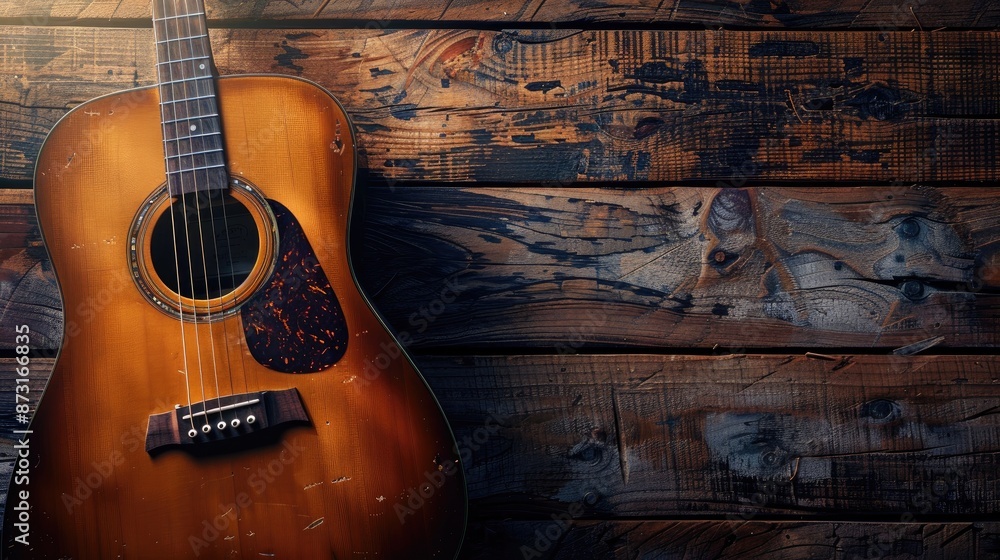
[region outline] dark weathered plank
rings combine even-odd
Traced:
[[[0,349],[13,350],[15,326],[28,325],[31,330],[34,348],[52,349],[58,347],[63,325],[63,311],[60,297],[52,268],[44,249],[35,218],[33,206],[22,204],[0,203]],[[9,191],[0,194],[0,202],[9,202],[12,197]]]
[[[592,347],[730,348],[824,347],[939,348],[996,345],[1000,340],[1000,208],[982,188],[692,188],[604,189],[420,187],[401,189],[361,186],[368,194],[364,212],[355,218],[355,269],[363,286],[396,331],[405,331],[417,347],[548,347],[564,353]],[[54,347],[60,333],[58,295],[28,207],[12,205],[0,214],[0,227],[25,232],[4,236],[0,300],[7,310],[0,318],[0,331],[25,321],[37,332],[37,344]]]
[[[738,521],[790,515],[855,520],[857,515],[873,515],[884,521],[913,521],[928,516],[964,516],[963,521],[994,514],[1000,506],[1000,420],[997,403],[1000,363],[999,356],[795,356],[613,356],[603,355],[479,357],[420,356],[416,362],[438,397],[455,432],[468,481],[474,519],[548,519],[571,512],[578,519],[723,516]],[[0,375],[0,433],[8,434],[13,424],[11,373]],[[32,375],[36,385],[49,371],[51,360],[34,360]],[[0,369],[14,369],[10,359],[0,362]]]
[[[993,180],[1000,178],[997,114],[1000,110],[1000,35],[993,33],[638,31],[313,30],[301,31],[226,29],[213,32],[216,59],[223,73],[266,72],[297,74],[328,86],[347,106],[359,130],[361,165],[375,175],[392,180],[539,182],[562,184],[577,181],[709,179],[739,185],[748,178],[876,181]],[[95,96],[153,81],[151,31],[141,29],[37,28],[0,26],[0,179],[27,179],[44,134],[69,107]]]
[[[410,2],[403,5],[393,0],[346,1],[310,0],[299,2],[260,0],[253,2],[221,2],[209,0],[206,7],[211,19],[253,19],[350,20],[375,27],[386,21],[495,22],[605,22],[609,24],[638,23],[682,24],[756,26],[780,28],[870,28],[886,30],[951,27],[990,29],[1000,24],[1000,6],[984,0],[915,0],[908,2],[885,0],[793,0],[776,2],[713,0],[620,0],[608,2],[591,2],[583,0],[510,0],[500,1],[472,0],[439,4]],[[16,18],[28,24],[44,25],[69,19],[105,19],[150,18],[150,6],[146,0],[101,1],[95,0],[39,1],[1,0],[0,18]]]
[[[1000,341],[997,306],[1000,276],[1000,210],[981,189],[891,188],[816,188],[511,189],[426,187],[410,189],[371,188],[356,252],[370,257],[356,260],[357,273],[395,329],[408,332],[421,347],[461,346],[552,347],[562,352],[593,346],[642,347],[898,347],[933,338],[943,347],[994,345]]]
[[[508,560],[516,558],[527,560],[620,560],[665,559],[704,560],[744,558],[758,558],[772,560],[831,559],[936,560],[972,560],[996,558],[1000,553],[1000,524],[992,522],[972,523],[921,523],[773,522],[752,520],[716,521],[575,521],[568,525],[563,519],[549,519],[542,521],[501,521],[471,524],[461,556],[461,560]]]
[[[1000,505],[1000,426],[997,402],[1000,362],[997,356],[809,356],[797,355],[719,357],[608,355],[477,357],[421,357],[417,362],[443,406],[460,443],[474,510],[497,518],[535,515],[545,519],[578,506],[582,516],[737,515],[855,516],[863,513],[885,516],[960,514],[978,516],[995,513]]]

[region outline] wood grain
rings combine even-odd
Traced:
[[[11,351],[14,347],[14,327],[26,323],[36,334],[34,349],[57,349],[63,326],[63,307],[50,262],[43,247],[33,205],[0,203],[0,325],[0,329],[12,335],[0,344],[0,348]],[[8,191],[0,195],[0,200],[26,200],[32,202],[31,197],[22,196],[29,191]]]
[[[887,181],[997,180],[1000,176],[997,113],[1000,109],[1000,71],[993,62],[1000,54],[1000,37],[992,33],[650,31],[298,30],[221,29],[213,31],[213,47],[222,73],[266,72],[302,75],[332,90],[346,105],[359,131],[361,166],[373,176],[396,182],[413,180],[542,183],[560,185],[581,181],[712,180],[739,187],[748,179]],[[151,32],[143,29],[38,28],[0,26],[4,39],[0,62],[0,180],[27,180],[44,135],[67,109],[91,97],[153,82]]]
[[[379,256],[355,262],[362,282],[395,329],[411,333],[420,347],[542,347],[565,353],[593,347],[665,348],[896,347],[943,335],[942,348],[996,344],[999,230],[996,207],[983,199],[980,189],[894,188],[781,188],[515,189],[426,187],[417,189],[371,189],[356,253]],[[459,296],[444,302],[440,295],[452,284],[459,285]]]
[[[778,2],[703,0],[696,2],[685,0],[620,0],[609,2],[595,2],[584,0],[506,0],[502,2],[475,0],[437,4],[383,0],[326,2],[322,0],[291,2],[275,0],[258,0],[254,2],[209,2],[207,8],[211,19],[268,20],[288,19],[308,21],[349,20],[372,26],[385,26],[387,22],[415,21],[426,25],[436,22],[585,23],[612,25],[643,23],[704,25],[710,27],[725,25],[782,28],[871,28],[884,30],[928,28],[995,28],[1000,22],[1000,8],[993,3],[973,0],[920,0],[904,3],[881,0],[870,1],[860,0],[790,0]],[[2,0],[0,4],[0,18],[15,19],[34,25],[82,19],[149,19],[149,3],[142,0],[109,1],[105,0],[38,1],[27,3],[14,0]]]
[[[862,514],[884,523],[950,517],[954,521],[983,521],[997,509],[1000,497],[995,475],[1000,454],[1000,419],[995,396],[1000,377],[1000,359],[996,356],[917,356],[839,355],[811,358],[802,353],[782,355],[696,356],[615,355],[420,357],[416,361],[442,404],[455,433],[469,483],[472,516],[480,521],[510,520],[545,522],[568,513],[576,521],[672,516],[696,519],[711,515],[742,523],[791,516],[814,521],[830,518],[854,522]],[[39,360],[32,375],[44,378],[47,362]],[[821,540],[810,528],[801,528],[802,538]],[[1,391],[0,406],[9,398],[10,391]],[[0,383],[11,383],[11,374],[0,375]],[[3,427],[12,425],[2,413]]]
[[[851,520],[867,513],[897,520],[904,514],[974,516],[976,521],[995,511],[1000,501],[996,479],[1000,434],[996,394],[1000,363],[996,356],[950,356],[900,357],[863,355],[819,357],[788,355],[698,356],[615,355],[420,357],[419,365],[444,406],[464,456],[473,511],[498,519],[548,519],[578,505],[581,517],[608,518],[705,515],[832,517]]]
[[[745,558],[764,558],[776,560],[800,560],[804,558],[824,558],[906,560],[917,558],[932,560],[995,558],[1000,552],[1000,525],[992,522],[972,523],[921,523],[781,522],[750,520],[718,521],[576,521],[560,532],[561,520],[542,521],[497,521],[473,525],[461,555],[462,560],[504,560],[515,558],[554,560],[574,560],[578,559],[611,560],[659,558],[698,560]]]
[[[903,560],[1000,558],[1000,424],[997,399],[1000,357],[990,354],[1000,341],[1000,211],[988,187],[1000,178],[1000,34],[1000,3],[986,0],[465,0],[439,3],[386,0],[208,0],[213,50],[222,73],[287,74],[315,80],[341,98],[357,127],[363,193],[353,222],[354,268],[393,330],[407,339],[455,431],[473,499],[462,559],[533,559],[887,558]],[[0,356],[0,443],[0,505],[12,470],[14,415],[13,325],[31,324],[34,350],[30,388],[36,396],[48,378],[64,312],[34,218],[31,176],[42,140],[66,111],[96,96],[154,83],[149,0],[0,0],[0,188],[0,209]],[[275,149],[273,123],[266,123],[244,146],[259,155]]]
[[[984,201],[980,189],[912,187],[826,188],[765,187],[742,189],[690,188],[602,189],[426,187],[399,189],[368,186],[363,210],[355,217],[355,268],[361,283],[397,332],[406,332],[415,348],[536,347],[563,353],[598,347],[740,349],[782,346],[899,348],[933,338],[938,348],[989,346],[1000,341],[996,308],[1000,281],[1000,224],[997,205]],[[5,228],[26,232],[6,238],[0,296],[8,310],[0,320],[0,330],[25,321],[33,326],[40,347],[54,347],[60,327],[58,295],[27,206],[7,206]]]

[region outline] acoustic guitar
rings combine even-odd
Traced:
[[[306,80],[279,76],[215,76],[202,0],[153,0],[158,86],[121,92],[87,102],[68,113],[47,136],[35,169],[35,196],[39,225],[61,289],[66,326],[55,368],[32,419],[17,445],[18,458],[4,513],[4,557],[32,559],[320,559],[365,560],[455,558],[461,543],[466,519],[465,483],[455,441],[435,397],[358,287],[352,271],[347,239],[355,171],[355,138],[346,112],[328,91]]]

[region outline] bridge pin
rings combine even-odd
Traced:
[[[193,428],[191,429],[190,429],[188,433],[189,437],[193,439],[194,438],[197,436],[197,431]]]
[[[211,426],[208,424],[206,424],[202,426],[202,432],[206,433],[206,434],[210,432],[211,430]]]
[[[226,427],[226,422],[222,420],[220,420],[217,425],[217,428],[220,430],[224,430]]]
[[[255,416],[253,415],[248,415],[246,419],[246,422],[249,424],[253,424],[255,421]]]
[[[238,428],[240,424],[240,420],[238,418],[234,418],[231,422],[231,426],[234,428]]]

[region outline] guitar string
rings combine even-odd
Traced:
[[[208,57],[204,61],[204,66],[200,67],[209,77],[207,87],[211,95],[207,101],[215,101],[215,110],[208,113],[216,115],[215,119],[218,129],[216,130],[220,148],[224,148],[224,142],[221,134],[222,128],[221,109],[218,104],[217,91],[214,80],[211,56],[211,47],[208,36],[208,30],[206,10],[202,0],[193,0],[196,9],[187,11],[187,13],[194,13],[201,12],[202,15],[191,18],[186,18],[189,31],[195,20],[203,29],[188,34],[192,38],[195,34],[202,35],[200,42],[205,52],[196,54]],[[220,306],[225,303],[218,260],[218,239],[215,229],[214,207],[211,201],[212,185],[208,184],[207,198],[211,223],[213,252],[216,268],[216,277],[220,294]],[[225,413],[222,409],[217,366],[215,354],[214,324],[211,315],[211,305],[208,305],[208,324],[212,338],[212,348],[213,366],[220,421],[225,424]],[[230,393],[232,393],[232,370],[229,356],[227,324],[223,319],[223,347],[229,371],[230,381]],[[225,202],[226,188],[229,188],[229,168],[225,160],[227,154],[223,152],[223,168],[224,185],[219,198],[222,202],[223,213],[225,213]],[[201,80],[195,80],[195,104],[202,105],[200,86]],[[208,285],[208,269],[205,264],[203,250],[203,269],[206,279],[206,300],[210,302],[211,294]],[[234,496],[237,492],[235,476],[231,481],[231,489]],[[239,413],[237,409],[233,409],[234,428],[238,425],[235,421]],[[198,74],[194,59],[191,63],[193,76]],[[192,40],[190,58],[196,56]],[[226,233],[227,247],[229,247],[228,225],[225,225]],[[185,9],[188,9],[188,0],[183,0]],[[206,154],[204,163],[208,165]],[[206,178],[211,176],[206,172]],[[226,427],[223,425],[220,431]]]
[[[235,310],[238,298],[236,289],[238,286],[236,282],[235,261],[233,257],[233,248],[229,225],[227,205],[224,201],[226,194],[224,190],[220,197],[224,200],[221,205],[221,210],[225,240],[226,257],[229,264],[228,277],[233,284],[231,291],[231,304]],[[243,363],[244,354],[242,333],[238,333],[235,338],[241,365],[244,393],[248,393],[245,362]],[[235,391],[234,372],[233,362],[227,344],[225,357],[231,391]],[[230,341],[228,326],[228,322],[223,321],[223,335],[226,341]],[[222,271],[219,257],[215,261],[217,277],[222,278]],[[239,426],[239,410],[233,409],[233,417],[234,427]],[[220,307],[226,304],[225,293],[220,293]],[[229,184],[228,189],[232,190],[234,186]],[[216,111],[220,116],[222,111]],[[211,65],[211,59],[207,62]],[[235,200],[235,196],[229,195]],[[220,282],[220,292],[222,291]]]
[[[212,371],[216,389],[216,406],[220,421],[225,424],[224,413],[221,409],[221,393],[219,387],[217,357],[215,347],[215,332],[210,302],[211,290],[205,251],[206,246],[202,213],[202,192],[199,187],[199,172],[193,173],[193,195],[195,203],[195,213],[198,231],[198,244],[201,260],[201,270],[204,274],[204,281],[206,308],[204,323],[208,330]],[[177,24],[178,33],[181,34],[181,20],[186,31],[188,50],[186,57],[182,50],[180,59],[191,58],[200,55],[196,51],[195,35],[202,35],[201,30],[195,30],[192,21],[196,19],[200,22],[200,16],[190,16],[199,10],[190,10],[188,0],[183,0],[181,14],[189,16],[174,19]],[[192,101],[198,117],[199,124],[204,126],[201,115],[202,106],[200,80],[196,79],[184,83],[185,107],[190,118]],[[196,333],[202,322],[197,316],[197,300],[195,292],[194,266],[189,243],[188,253],[192,301],[195,318]],[[205,426],[211,431],[210,419],[207,412],[209,400],[204,388],[204,380],[202,380],[202,395]],[[205,185],[206,191],[205,197],[210,210],[210,219],[212,219],[210,198],[212,186],[210,182]],[[204,356],[200,346],[200,335],[195,337],[199,344],[197,351],[199,356],[199,365]],[[194,97],[187,96],[189,82],[194,84]],[[185,209],[185,232],[191,232],[187,221],[189,212]],[[199,77],[191,60],[192,78]],[[190,155],[191,163],[194,164],[196,155]],[[207,168],[205,174],[208,179],[210,172]],[[215,245],[214,234],[210,242]],[[179,72],[183,76],[185,72]]]
[[[227,424],[221,401],[222,394],[220,390],[215,340],[215,329],[210,305],[208,306],[207,317],[210,336],[213,373],[216,389],[216,401],[223,430]],[[197,76],[200,69],[210,76],[212,71],[209,57],[211,50],[206,36],[198,44],[204,46],[205,52],[195,52],[195,41],[190,39],[189,65],[193,76]],[[209,240],[215,249],[214,256],[217,283],[220,294],[220,303],[224,301],[218,255],[218,238],[215,226],[215,215],[212,200],[212,185],[208,184],[206,192],[206,200],[209,212],[211,239]],[[207,35],[208,31],[205,16],[185,17],[188,36]],[[207,86],[207,97],[202,98],[201,80],[194,80],[195,90],[195,103],[200,111],[205,103],[213,101],[212,83]],[[205,252],[202,250],[202,269],[205,275],[206,300],[211,300],[211,290]],[[200,7],[198,0],[194,2],[195,6],[193,10],[188,6],[188,0],[184,0],[185,14],[205,13]],[[199,233],[203,249],[205,245],[201,218],[199,222]],[[195,198],[200,218],[202,210],[200,204],[201,198],[200,194]],[[223,322],[223,341],[228,340],[227,324]],[[206,57],[200,65],[196,64],[196,57]],[[229,246],[228,226],[225,226],[227,246]],[[228,168],[224,168],[226,180],[228,186]],[[219,114],[216,99],[216,110],[207,112]],[[206,153],[204,165],[208,165],[208,158]],[[225,218],[225,205],[223,201],[222,210]],[[228,348],[225,357],[228,362]],[[219,121],[221,126],[221,117],[216,117]],[[230,368],[230,387],[232,373]],[[200,29],[203,24],[206,29]],[[234,413],[234,420],[238,413]]]
[[[183,217],[185,244],[187,251],[188,279],[192,298],[191,314],[194,332],[195,354],[197,361],[202,404],[202,414],[207,419],[207,402],[204,381],[204,367],[202,361],[202,356],[199,325],[194,295],[193,263],[191,256],[190,224],[188,218],[188,211],[184,188],[185,173],[175,173],[179,177],[178,196]],[[166,45],[166,64],[171,82],[174,77],[173,63],[170,49],[174,46],[178,47],[178,52],[182,54],[181,41],[172,41]],[[179,82],[183,90],[185,117],[182,121],[191,122],[190,110],[187,93],[187,88],[188,81],[184,81],[182,76]],[[177,35],[181,34],[177,25],[178,17],[164,21],[165,27],[173,25]],[[177,116],[177,106],[181,103],[174,100],[174,83],[170,84],[175,120]],[[174,142],[177,155],[184,153],[180,146],[180,139],[175,138]],[[179,307],[183,310],[183,295],[178,293]],[[189,409],[192,421],[195,413],[193,404]],[[181,278],[178,272],[178,292],[181,292]],[[197,172],[195,172],[194,183],[195,189],[197,189]],[[203,431],[208,424],[206,420],[202,427]],[[183,168],[179,162],[178,166],[181,171]],[[181,54],[178,59],[185,57]],[[190,124],[188,132],[193,132],[190,128]],[[173,233],[176,237],[176,228]]]
[[[229,263],[229,279],[235,278],[235,265],[233,257],[228,216],[227,206],[224,202],[221,207],[226,242],[225,246]],[[244,362],[245,356],[243,345],[245,341],[242,336],[237,336],[237,352],[240,358],[241,370],[243,371],[242,382],[245,394],[250,392],[248,381],[246,374],[247,370]],[[227,349],[225,356],[226,364],[229,375],[230,388],[235,387],[234,376],[234,370],[231,357]],[[228,324],[223,321],[223,335],[225,340],[229,340]],[[222,274],[218,257],[215,261],[217,277],[221,278]],[[232,303],[235,307],[237,300],[237,295],[235,287],[230,293],[232,294]],[[200,0],[194,0],[196,5],[195,12],[204,12],[205,10],[198,6]],[[233,409],[233,419],[237,421],[239,414],[238,410]],[[214,225],[214,208],[210,204],[209,209]],[[223,293],[220,297],[220,305],[225,305],[225,296]],[[198,29],[198,34],[207,35],[207,26],[203,33]],[[208,49],[205,55],[210,56],[212,50]],[[199,91],[198,98],[202,97]],[[199,18],[199,22],[205,20]]]
[[[226,242],[227,257],[229,264],[229,278],[235,282],[235,262],[233,258],[232,247],[226,204],[221,205]],[[245,357],[244,338],[240,332],[236,337],[237,345],[237,353],[239,357],[244,393],[250,393],[248,384]],[[227,343],[227,350],[226,357],[231,391],[235,390],[233,362],[229,353]],[[231,290],[232,298],[234,309],[237,304],[237,293],[235,284]],[[223,333],[225,340],[229,341],[228,324],[223,322]],[[217,275],[221,278],[221,270],[219,266],[219,260],[217,257],[216,262]],[[234,420],[238,421],[239,411],[235,409],[233,410]],[[220,298],[220,305],[225,305],[225,298],[223,294]],[[206,24],[205,36],[207,34],[207,19],[202,19]],[[212,50],[208,49],[207,55],[211,55]],[[194,0],[196,4],[204,0]],[[216,111],[220,116],[222,111]],[[208,60],[210,65],[212,60]],[[221,115],[219,119],[221,125]],[[260,248],[258,243],[258,253]],[[200,11],[205,12],[204,8]],[[230,185],[230,189],[234,188]]]
[[[200,327],[194,291],[194,269],[191,252],[192,247],[190,235],[189,211],[187,205],[184,186],[185,178],[189,174],[177,173],[180,182],[178,196],[182,210],[187,262],[188,279],[191,293],[191,316],[194,330],[195,354],[197,361],[201,393],[202,411],[205,421],[202,427],[204,433],[205,427],[209,426],[207,413],[208,405],[204,381],[204,366],[202,360],[203,356],[201,345]],[[184,58],[181,41],[175,41],[167,44],[167,62],[168,72],[172,81],[174,76],[171,47],[176,46],[179,54],[178,59]],[[183,74],[181,83],[185,117],[183,120],[188,123],[192,121],[187,93],[189,81],[184,81]],[[180,35],[179,18],[167,20],[166,25],[172,25],[178,36]],[[197,170],[190,177],[194,182],[194,191],[197,199]],[[178,155],[182,153],[180,140],[175,138],[175,148]],[[177,107],[180,103],[172,98],[176,118]],[[193,421],[195,413],[192,406],[188,409]],[[189,128],[198,125],[188,124],[188,132],[195,132]],[[174,85],[171,84],[171,97],[173,98]],[[181,281],[178,276],[178,289]],[[179,162],[178,169],[183,169]],[[195,156],[183,156],[192,158]],[[189,36],[188,41],[192,42]]]
[[[178,283],[178,309],[180,316],[181,349],[184,367],[183,372],[187,397],[187,405],[191,430],[196,431],[194,421],[191,395],[190,368],[187,349],[184,314],[184,309],[179,288],[180,284],[179,252],[177,244],[176,221],[171,204],[166,211],[170,214],[171,226],[171,235],[174,251],[175,277]],[[167,123],[166,105],[164,101],[165,96],[172,98],[173,86],[164,76],[163,65],[157,64],[157,72],[158,80],[161,86],[160,104],[161,122]],[[164,20],[160,22],[153,21],[154,37],[158,54],[161,48],[167,52],[164,59],[169,60],[170,43],[158,42],[165,39],[159,31],[159,24],[163,24],[165,32],[170,20]],[[176,175],[170,173],[168,142],[168,136],[164,124],[163,142],[166,161],[168,200],[170,199],[170,185]],[[161,0],[159,4],[161,9],[161,16],[165,17],[167,13],[167,0]],[[171,118],[176,120],[177,114],[176,104],[171,104]],[[171,65],[167,64],[167,77],[172,77]],[[175,130],[174,136],[176,137],[177,121],[171,123]],[[168,89],[171,93],[170,97],[162,94]],[[156,62],[160,62],[159,55]],[[175,137],[175,143],[179,144]]]
[[[205,35],[200,40],[205,52],[200,54],[211,56],[211,49],[208,37],[207,15],[199,15],[194,18],[189,17],[187,22],[188,30],[191,31],[192,19],[197,19],[197,23],[204,26],[204,30],[199,30],[198,35]],[[218,138],[220,142],[220,147],[224,147],[221,134],[222,130],[221,111],[219,110],[217,97],[214,94],[209,100],[215,100],[216,104],[215,111],[209,111],[209,114],[214,113],[217,115],[215,118],[218,125]],[[208,309],[208,324],[211,336],[213,361],[213,368],[216,368],[215,357],[215,344],[213,323],[211,319],[211,307],[209,304]],[[212,241],[213,245],[217,250],[217,239],[214,231],[215,227],[214,214],[210,200],[212,191],[211,186],[213,185],[208,185],[209,210],[211,218],[213,237]],[[192,11],[188,10],[188,0],[182,0],[187,14],[200,12],[205,14],[206,10],[203,4],[203,0],[193,0],[196,9]],[[214,369],[215,380],[216,384],[216,392],[220,419],[224,420],[224,413],[221,406],[221,391],[219,391],[218,370]],[[203,263],[203,270],[206,280],[206,301],[209,301],[211,293],[208,289],[208,270],[204,260],[204,250],[202,251]],[[199,105],[199,109],[202,104],[200,90],[200,80],[194,80],[195,84],[195,95],[196,99],[195,103]],[[224,157],[223,162],[223,174],[225,182],[224,186],[228,186],[229,182],[229,170]],[[190,50],[190,57],[195,56],[194,49],[194,42],[191,38],[197,33],[189,32]],[[212,76],[213,70],[210,58],[205,61],[206,66],[205,70],[207,75]],[[205,81],[209,82],[208,88],[211,93],[216,93],[213,88],[214,82],[214,78]],[[235,477],[231,480],[233,496],[236,494],[236,482]],[[229,353],[227,344],[224,344],[225,352],[228,360]],[[198,75],[194,68],[194,61],[191,61],[193,75]],[[218,255],[216,249],[215,258],[218,271]],[[224,341],[228,340],[228,335],[224,329]],[[239,413],[234,408],[234,420]],[[221,278],[217,275],[220,283],[219,287],[221,293]],[[231,378],[232,374],[230,367],[230,386],[232,386]],[[223,212],[226,205],[223,200]],[[228,227],[227,229],[227,247],[228,245]],[[209,415],[205,414],[206,423]],[[200,200],[200,196],[196,198],[196,202]],[[187,82],[185,82],[185,91],[187,88]],[[207,166],[207,155],[205,158]],[[225,300],[220,298],[220,302]],[[206,173],[207,178],[210,175]],[[223,324],[225,330],[225,322]],[[223,197],[225,193],[223,190]]]

